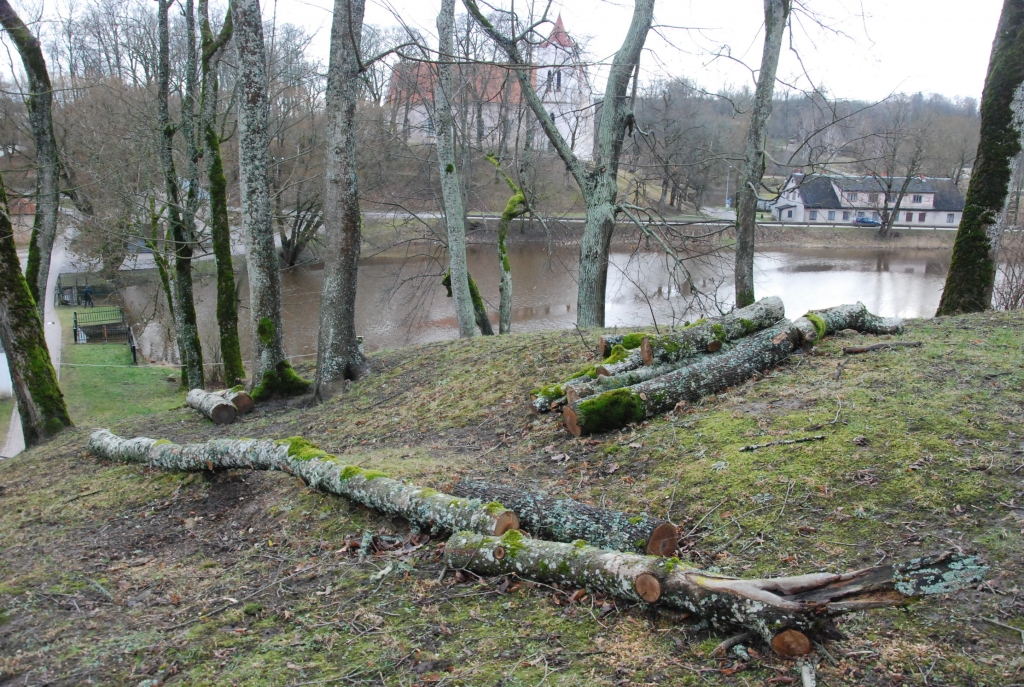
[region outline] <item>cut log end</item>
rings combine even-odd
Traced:
[[[580,395],[575,387],[570,386],[565,388],[565,398],[568,403],[574,403],[580,399]]]
[[[791,629],[788,629],[776,635],[771,642],[771,646],[775,653],[781,656],[789,658],[807,655],[811,650],[811,644],[806,635],[799,631]]]
[[[597,377],[606,376],[612,376],[612,374],[604,365],[597,367],[595,372]]]
[[[676,527],[666,521],[658,525],[654,530],[648,540],[646,550],[648,554],[656,556],[668,557],[674,555],[678,546],[678,533]]]
[[[719,351],[722,347],[722,342],[716,339],[708,343],[706,348],[707,352],[713,353]]]
[[[563,417],[566,427],[574,436],[578,437],[582,435],[582,428],[580,424],[576,413],[571,406],[567,405],[563,410]]]
[[[229,400],[234,404],[237,409],[239,415],[243,415],[247,414],[253,410],[255,406],[255,403],[249,394],[243,391],[239,392],[235,392]]]
[[[649,366],[653,364],[654,360],[654,354],[652,345],[648,337],[644,337],[642,340],[640,349],[643,362],[645,366]]]
[[[492,551],[493,557],[497,560],[501,560],[505,557],[506,553],[505,549],[500,546],[496,546]]]
[[[520,530],[520,520],[516,513],[512,511],[504,511],[496,518],[494,536],[500,536],[511,530]]]
[[[212,408],[209,414],[209,418],[216,424],[221,425],[234,423],[237,413],[235,406],[230,403],[226,402],[222,404],[219,404]]]
[[[649,573],[642,573],[634,579],[634,587],[637,593],[648,603],[654,603],[659,600],[662,592],[661,584],[655,576]]]
[[[610,353],[612,347],[609,343],[604,336],[601,336],[598,343],[599,357],[603,359],[607,357]]]

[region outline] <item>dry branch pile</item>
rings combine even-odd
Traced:
[[[883,318],[873,315],[860,303],[810,312],[794,321],[785,320],[782,301],[773,296],[714,320],[700,321],[677,332],[662,336],[642,336],[637,349],[629,354],[617,344],[610,358],[602,365],[582,371],[567,381],[534,390],[534,407],[542,411],[562,406],[566,427],[576,436],[617,429],[674,409],[679,403],[696,401],[742,382],[777,365],[800,349],[808,349],[824,336],[846,329],[873,334],[893,334],[902,332],[902,321],[897,318]]]

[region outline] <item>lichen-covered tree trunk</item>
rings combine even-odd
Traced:
[[[592,166],[585,165],[574,153],[571,145],[559,132],[535,86],[535,71],[524,57],[515,38],[504,34],[486,17],[475,0],[465,0],[464,4],[474,19],[507,56],[524,98],[553,147],[579,185],[586,209],[578,275],[577,324],[583,328],[604,326],[605,306],[609,250],[617,213],[618,165],[626,130],[633,126],[634,117],[627,89],[638,62],[653,19],[654,0],[635,0],[632,18],[622,45],[616,53],[609,71],[602,103],[601,119],[596,134],[596,155]]]
[[[1000,224],[999,216],[1006,205],[1013,161],[1022,148],[1024,92],[1024,0],[1004,0],[993,46],[980,107],[981,124],[978,148],[965,200],[964,208],[954,245],[953,253],[937,315],[952,315],[957,313],[981,311],[990,307],[995,283]]]
[[[641,354],[645,365],[659,365],[675,362],[701,354],[718,350],[725,343],[738,339],[776,324],[786,316],[783,301],[777,297],[769,297],[738,309],[711,322],[694,325],[666,335],[645,337],[641,345]]]
[[[678,533],[676,527],[667,521],[653,518],[646,514],[631,514],[586,504],[570,499],[557,499],[516,487],[471,480],[459,480],[452,488],[453,494],[482,500],[499,502],[518,514],[522,527],[535,537],[564,542],[584,540],[596,547],[618,551],[643,553],[659,556],[672,556],[678,547]]]
[[[178,178],[173,157],[173,140],[176,129],[170,120],[169,105],[170,55],[169,20],[168,15],[170,0],[158,0],[158,83],[157,102],[160,133],[160,161],[165,184],[168,219],[174,244],[174,258],[173,273],[175,330],[182,364],[188,388],[201,388],[205,385],[201,345],[198,332],[191,267],[195,237],[187,217],[190,208],[181,206]],[[186,106],[182,111],[183,120],[190,117]]]
[[[633,602],[645,601],[698,616],[720,631],[752,631],[768,642],[785,630],[816,631],[829,618],[847,613],[908,604],[920,596],[953,593],[981,582],[987,569],[976,556],[947,553],[923,557],[895,565],[874,567],[840,574],[822,573],[764,579],[736,579],[692,567],[676,558],[665,558],[607,551],[580,543],[570,544],[528,539],[516,530],[499,537],[460,532],[448,539],[443,560],[450,569],[466,569],[483,576],[513,575],[541,582],[572,585]]]
[[[434,96],[434,114],[436,129],[436,152],[439,166],[449,262],[449,272],[451,281],[450,294],[453,300],[460,337],[469,338],[474,337],[478,318],[474,310],[475,302],[471,293],[466,254],[465,219],[459,169],[456,164],[454,122],[451,101],[454,96],[453,62],[454,58],[454,0],[442,0],[437,22],[439,42],[438,73]]]
[[[259,0],[233,0],[231,8],[238,67],[238,126],[241,200],[250,296],[250,320],[254,364],[252,396],[257,401],[278,395],[287,396],[303,393],[309,388],[309,382],[297,376],[284,354],[281,309],[280,277],[272,224],[269,173],[269,143],[267,127],[269,109],[262,18]]]
[[[191,389],[186,396],[186,404],[197,411],[216,424],[220,425],[233,423],[238,414],[237,407],[222,395],[200,389]]]
[[[5,187],[0,176],[0,343],[7,358],[26,446],[32,446],[72,424],[57,379],[46,344],[42,322],[21,267],[14,241]]]
[[[881,318],[869,313],[864,305],[859,303],[810,313],[793,322],[787,321],[739,340],[732,348],[704,355],[690,364],[644,382],[580,399],[565,406],[563,413],[567,428],[576,436],[617,429],[673,409],[680,402],[696,402],[702,398],[743,382],[779,364],[799,348],[809,347],[822,337],[843,329],[854,329],[865,333],[890,334],[902,331],[902,321],[895,318]]]
[[[791,0],[764,0],[765,33],[762,57],[745,147],[743,165],[740,171],[736,203],[737,235],[734,276],[736,307],[743,307],[751,304],[755,301],[754,278],[754,259],[757,201],[766,163],[764,147],[766,143],[766,125],[771,114],[775,81],[785,27],[790,13]]]
[[[428,488],[405,484],[380,472],[344,464],[336,457],[321,451],[305,440],[295,437],[279,441],[246,439],[216,439],[203,444],[178,445],[165,441],[143,438],[125,439],[105,430],[97,430],[91,434],[88,444],[89,451],[108,459],[140,463],[159,469],[196,472],[229,469],[245,469],[282,471],[300,478],[309,488],[337,495],[371,508],[385,515],[402,517],[419,528],[436,533],[447,533],[464,530],[499,536],[511,529],[518,529],[519,521],[514,512],[497,503],[484,503],[478,500],[453,497]]]
[[[201,19],[201,67],[200,126],[209,187],[211,241],[215,259],[217,286],[217,304],[216,311],[220,345],[226,383],[231,386],[241,383],[245,376],[238,332],[237,296],[232,254],[227,193],[227,183],[220,147],[221,143],[217,128],[217,113],[219,94],[219,80],[217,70],[221,52],[231,37],[233,28],[230,10],[226,15],[221,31],[215,39],[210,26],[208,0],[199,0]]]
[[[18,15],[7,0],[0,0],[0,21],[18,51],[29,82],[29,91],[26,101],[36,154],[36,214],[30,243],[26,278],[39,315],[43,318],[52,251],[56,238],[60,196],[59,182],[60,166],[58,149],[53,130],[52,117],[53,92],[40,42]]]
[[[487,158],[504,178],[513,194],[507,203],[499,220],[498,239],[498,251],[499,267],[501,276],[499,286],[500,299],[499,306],[499,334],[506,334],[511,332],[512,286],[512,278],[507,246],[507,236],[512,221],[523,214],[528,210],[524,193],[516,184],[510,176],[501,169],[500,162],[495,156],[489,154]]]
[[[341,381],[362,377],[368,369],[357,340],[355,325],[355,313],[358,267],[361,244],[361,223],[356,156],[356,108],[362,71],[359,55],[366,0],[335,0],[330,47],[330,58],[326,91],[326,145],[325,188],[323,209],[326,238],[324,275],[320,305],[315,393],[320,400],[330,396]]]

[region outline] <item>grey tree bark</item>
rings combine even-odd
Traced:
[[[7,0],[0,0],[0,21],[15,45],[29,80],[29,91],[26,103],[36,152],[36,213],[29,251],[26,277],[40,317],[43,317],[52,250],[56,238],[60,196],[59,182],[60,166],[58,149],[53,130],[52,117],[53,92],[40,42],[24,23]]]
[[[476,0],[464,0],[464,4],[477,22],[507,56],[526,102],[533,111],[543,131],[579,186],[585,203],[586,215],[580,253],[577,306],[577,324],[583,328],[604,326],[609,250],[617,213],[618,168],[625,132],[635,124],[627,89],[652,23],[654,0],[635,0],[633,16],[624,41],[616,53],[609,71],[603,100],[600,124],[596,133],[596,156],[592,166],[588,167],[575,155],[569,142],[561,135],[534,86],[534,71],[523,57],[516,40],[504,34],[485,17]]]
[[[570,544],[528,539],[516,530],[499,537],[460,532],[448,539],[443,560],[450,569],[466,569],[483,576],[514,575],[546,583],[555,583],[583,587],[635,603],[645,601],[698,616],[720,631],[749,630],[768,642],[786,632],[817,631],[828,618],[853,612],[907,604],[919,596],[952,593],[976,585],[989,569],[976,556],[948,553],[923,557],[895,565],[879,566],[840,574],[820,573],[765,579],[737,579],[692,567],[677,558],[665,558],[602,550],[579,542]]]
[[[326,91],[326,144],[325,189],[323,209],[326,235],[325,266],[320,309],[316,374],[314,392],[318,400],[330,396],[338,384],[346,379],[357,379],[367,372],[366,362],[360,350],[355,329],[355,308],[358,270],[361,242],[361,219],[358,190],[355,117],[362,70],[360,50],[365,0],[335,0],[331,33],[330,58]]]
[[[436,150],[439,167],[448,246],[450,286],[461,338],[471,338],[475,335],[477,323],[470,288],[466,255],[465,216],[461,187],[460,174],[456,161],[454,121],[451,102],[454,92],[453,66],[454,54],[454,10],[455,0],[442,0],[437,22],[439,40],[438,73],[434,96],[434,112],[436,136]]]
[[[220,425],[233,423],[238,414],[237,408],[226,398],[219,394],[206,391],[202,389],[191,389],[186,396],[186,404],[197,411],[216,424]]]
[[[749,305],[755,301],[754,280],[754,257],[757,201],[766,163],[765,151],[766,137],[765,128],[772,111],[773,95],[783,36],[790,12],[791,0],[764,0],[765,32],[763,51],[745,147],[743,167],[741,168],[736,202],[737,236],[735,259],[735,295],[737,308]]]
[[[201,388],[205,385],[202,355],[195,310],[191,266],[194,241],[194,208],[182,207],[177,173],[173,157],[173,139],[177,128],[171,123],[169,107],[170,55],[169,16],[170,0],[158,0],[158,83],[157,102],[160,133],[160,162],[165,183],[166,207],[174,247],[173,284],[175,328],[182,368],[188,388]],[[182,134],[192,134],[194,108],[187,104],[194,100],[195,75],[187,74],[186,79],[186,90],[182,106]],[[187,29],[192,37],[186,40],[192,49],[187,61],[191,71],[195,71],[195,50],[194,21],[192,0],[187,0],[186,11],[190,18],[186,18]],[[185,142],[190,156],[189,172],[194,174],[198,183],[198,168],[191,155],[196,154],[194,140]],[[190,195],[195,192],[196,183],[191,183]]]
[[[286,359],[283,346],[279,266],[275,247],[272,220],[269,176],[268,103],[265,49],[259,0],[233,0],[231,8],[238,67],[239,108],[238,123],[241,199],[250,295],[250,320],[254,367],[252,395],[256,401],[278,395],[288,396],[304,392],[310,383],[298,377]]]
[[[500,535],[520,526],[517,515],[500,504],[454,497],[427,488],[407,485],[380,472],[343,464],[337,457],[321,451],[303,439],[295,437],[279,441],[246,439],[216,439],[203,444],[180,445],[144,437],[125,439],[105,430],[97,430],[90,435],[88,447],[94,454],[108,459],[139,463],[160,469],[195,472],[229,469],[245,469],[281,471],[300,478],[309,488],[337,495],[371,508],[385,515],[403,517],[415,526],[434,533],[447,533],[464,530],[490,535]]]

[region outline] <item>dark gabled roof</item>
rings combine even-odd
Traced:
[[[816,209],[839,208],[840,204],[829,177],[817,175],[811,175],[798,182],[798,187],[806,209]]]
[[[844,192],[885,193],[885,189],[888,184],[873,176],[834,176],[793,174],[793,185],[800,191],[805,207],[809,209],[842,209],[840,201],[835,192],[835,186]],[[964,200],[957,185],[950,178],[912,177],[906,194],[917,194],[926,193],[935,195],[932,211],[959,212],[963,210]],[[896,192],[901,188],[905,177],[894,177],[890,187]]]

